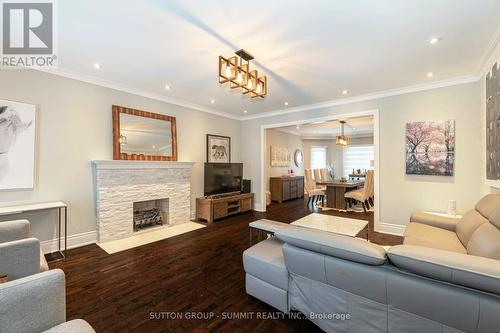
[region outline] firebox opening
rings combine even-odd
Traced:
[[[168,199],[155,199],[157,200],[152,200],[137,202],[133,202],[133,226],[134,232],[140,231],[147,228],[168,224]]]

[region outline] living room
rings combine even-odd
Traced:
[[[42,1],[36,4],[4,0],[2,4],[2,61],[0,65],[0,332],[177,332],[208,331],[448,332],[495,332],[500,324],[497,314],[500,309],[500,151],[500,92],[500,2],[492,0],[478,2],[442,0],[424,6],[420,1],[284,2],[256,2],[257,12],[228,1],[143,1],[140,5],[131,1]]]

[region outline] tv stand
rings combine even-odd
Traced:
[[[253,208],[254,193],[246,193],[244,194],[232,194],[219,197],[202,197],[196,199],[196,216],[197,220],[203,220],[210,224],[212,224],[215,220],[244,212],[251,211]]]

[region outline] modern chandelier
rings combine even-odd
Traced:
[[[348,145],[349,143],[350,138],[344,134],[344,129],[346,122],[344,121],[340,121],[341,125],[341,136],[337,136],[336,140],[336,144],[344,147]]]
[[[250,61],[255,58],[243,49],[235,52],[236,56],[225,58],[219,55],[219,83],[224,84],[229,82],[231,89],[241,88],[243,94],[250,94],[251,99],[257,97],[264,98],[267,93],[267,77],[265,76],[258,77],[258,70],[250,70]]]

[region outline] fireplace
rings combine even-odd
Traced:
[[[169,204],[168,199],[154,199],[156,200],[151,200],[136,202],[133,203],[133,228],[134,232],[142,230],[146,228],[168,224],[168,218]]]
[[[171,226],[189,222],[191,217],[191,174],[192,162],[133,161],[114,160],[110,161],[92,161],[96,204],[96,220],[98,235],[98,242],[102,243],[134,236],[134,203],[147,201],[166,200],[166,205],[162,207],[153,206],[149,207],[167,211],[162,217],[163,226],[157,225],[149,225],[147,230],[153,230]]]

